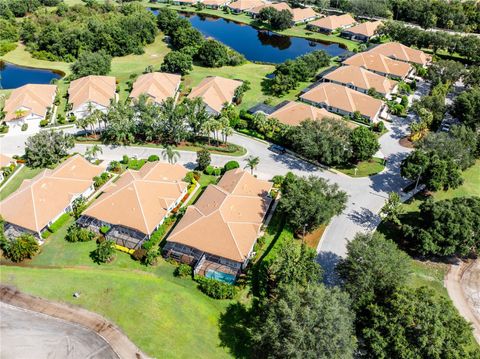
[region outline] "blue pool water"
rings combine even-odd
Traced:
[[[210,269],[206,271],[205,277],[212,279],[218,280],[229,284],[234,284],[235,282],[236,277],[234,275],[216,271]]]
[[[220,18],[210,16],[196,15],[185,13],[180,14],[187,18],[193,26],[201,32],[204,36],[213,38],[232,48],[245,56],[248,60],[253,61],[272,63],[281,63],[288,59],[292,59],[307,53],[317,50],[323,50],[332,56],[336,56],[344,54],[347,51],[338,44],[331,44],[312,41],[303,38],[291,37],[277,34],[273,32],[262,30],[258,30],[251,26]],[[154,14],[158,14],[158,10],[150,9]]]
[[[58,79],[62,77],[61,75],[50,70],[32,68],[24,67],[0,61],[0,89],[12,89],[20,87],[26,84],[49,84],[52,79]]]

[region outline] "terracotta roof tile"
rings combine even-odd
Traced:
[[[242,11],[254,8],[265,4],[265,2],[260,0],[239,0],[233,2],[228,5],[228,7],[241,11]]]
[[[151,98],[157,103],[160,103],[170,97],[175,97],[176,93],[181,81],[181,76],[174,74],[155,72],[149,73],[139,76],[133,85],[133,89],[129,97],[138,99],[141,94],[145,94]]]
[[[365,68],[365,69],[403,78],[404,78],[408,75],[412,68],[410,64],[400,61],[394,60],[388,57],[378,53],[369,51],[359,53],[343,61],[343,64],[356,66]]]
[[[233,80],[216,76],[204,78],[196,87],[194,87],[188,96],[188,98],[192,98],[201,97],[206,105],[219,113],[222,109],[225,103],[231,103],[234,97],[235,91],[238,87],[242,85],[242,81]]]
[[[53,104],[57,87],[56,85],[28,84],[13,90],[11,94],[5,103],[4,110],[6,113],[4,120],[7,122],[17,119],[15,111],[20,110],[25,111],[23,117],[32,114],[42,117],[44,117],[47,111],[47,107],[53,107]]]
[[[422,65],[426,65],[431,60],[431,56],[424,53],[423,51],[411,48],[397,42],[389,42],[376,46],[367,52],[374,53],[383,55],[398,60]]]
[[[353,34],[362,35],[368,37],[372,37],[377,29],[379,27],[383,24],[382,21],[367,21],[354,26],[348,28],[347,31],[353,33]]]
[[[315,103],[321,104],[340,109],[349,113],[353,113],[358,110],[363,115],[372,118],[378,113],[382,106],[383,102],[370,96],[337,84],[331,83],[322,83],[301,96],[301,98]]]
[[[296,22],[305,21],[305,20],[319,16],[312,8],[308,7],[304,8],[295,8],[291,10],[292,15],[293,17],[293,21]]]
[[[328,16],[312,22],[309,24],[315,26],[333,31],[338,28],[347,26],[352,25],[356,23],[355,19],[349,14],[344,14],[342,15],[336,15]]]
[[[292,126],[296,126],[306,119],[321,120],[325,118],[341,119],[341,116],[331,113],[324,109],[309,105],[305,103],[290,101],[289,102],[272,113],[267,117],[278,119],[281,123]]]
[[[351,84],[366,91],[373,88],[380,93],[386,95],[390,93],[394,88],[396,86],[397,82],[357,66],[342,66],[322,77],[331,81],[335,81],[344,85]]]
[[[69,97],[69,101],[73,106],[73,111],[84,103],[91,102],[107,107],[110,105],[110,101],[115,98],[116,86],[116,81],[115,77],[109,76],[97,76],[91,75],[72,81],[68,91]]]
[[[76,155],[69,158],[54,170],[44,170],[33,179],[24,181],[18,190],[13,193],[0,203],[0,212],[6,221],[28,229],[37,232],[41,231],[49,222],[62,212],[69,204],[74,196],[84,193],[93,183],[93,177],[102,173],[103,169],[92,164],[79,155]]]
[[[188,171],[183,166],[176,164],[170,164],[158,162],[149,162],[142,167],[140,171],[127,170],[116,182],[111,184],[104,192],[83,214],[113,225],[122,225],[150,235],[168,212],[168,208],[180,197],[188,185],[182,181]]]
[[[184,216],[166,241],[184,244],[204,252],[240,262],[245,261],[257,238],[258,232],[271,200],[267,196],[272,186],[269,182],[260,180],[239,168],[225,173],[218,185],[209,185],[195,205],[188,207]]]

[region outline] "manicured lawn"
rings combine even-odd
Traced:
[[[153,273],[142,271],[127,271],[116,268],[109,270],[90,268],[63,268],[39,269],[19,267],[3,267],[0,276],[2,283],[13,285],[25,292],[52,300],[70,303],[101,314],[115,323],[144,351],[150,356],[160,358],[191,358],[193,348],[196,358],[225,358],[230,357],[224,348],[219,347],[218,317],[230,302],[212,300],[196,289],[193,281],[173,278],[172,267],[166,264]],[[73,292],[80,292],[80,298],[73,298]]]
[[[379,158],[372,158],[372,160],[359,162],[357,165],[352,165],[340,167],[335,167],[335,169],[349,176],[354,177],[364,177],[374,175],[380,172],[384,169],[384,160]],[[355,175],[355,168],[357,168],[357,171]]]
[[[423,286],[425,286],[435,291],[435,293],[439,295],[445,297],[449,297],[446,289],[443,285],[444,278],[448,268],[448,265],[443,263],[438,263],[426,261],[412,260],[411,272],[410,276],[408,280],[408,285],[417,288]]]
[[[33,169],[25,166],[15,172],[19,172],[15,176],[0,192],[0,200],[4,199],[18,188],[19,188],[23,180],[32,178],[42,171],[41,167]]]

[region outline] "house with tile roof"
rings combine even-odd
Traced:
[[[206,8],[213,9],[218,9],[223,7],[227,5],[232,1],[230,0],[203,0],[202,3],[204,4]]]
[[[233,2],[232,2],[226,6],[231,10],[231,11],[237,14],[244,12],[248,12],[250,10],[254,8],[257,8],[262,6],[265,5],[266,1],[258,0],[238,0]]]
[[[276,119],[281,123],[291,126],[298,126],[302,122],[308,119],[321,121],[326,118],[329,118],[338,120],[342,120],[341,116],[329,112],[323,108],[319,108],[305,103],[292,101],[287,101],[283,103],[271,113],[267,117]]]
[[[328,82],[324,82],[306,92],[300,96],[301,100],[310,104],[324,108],[330,112],[336,113],[345,116],[353,117],[355,113],[359,113],[364,118],[372,122],[377,122],[384,107],[384,102],[370,96],[341,85]]]
[[[265,216],[272,200],[268,195],[272,187],[272,183],[255,178],[251,174],[240,169],[235,169],[226,172],[217,185],[209,185],[195,204],[188,207],[186,212],[169,236],[163,250],[164,255],[193,266],[195,274],[202,275],[212,278],[221,278],[226,276],[234,280],[241,270],[245,268],[251,258],[256,241]]]
[[[10,237],[15,237],[24,232],[33,234],[40,240],[41,233],[45,230],[63,214],[71,211],[73,201],[80,197],[88,198],[95,191],[93,177],[100,175],[104,170],[101,166],[94,165],[79,155],[74,155],[66,160],[53,170],[45,169],[32,179],[24,180],[19,188],[0,203],[0,213],[6,222],[5,233]]]
[[[197,86],[193,88],[187,97],[191,99],[200,97],[206,105],[207,111],[215,115],[219,114],[223,108],[225,104],[230,104],[234,101],[236,89],[242,85],[242,81],[234,80],[229,79],[217,76],[205,77]]]
[[[368,50],[368,53],[379,54],[390,58],[396,60],[408,63],[418,64],[419,65],[426,66],[431,63],[432,57],[420,50],[409,47],[397,42],[387,42],[389,43],[379,44]]]
[[[382,21],[367,21],[362,23],[361,23],[346,29],[341,32],[341,36],[354,40],[365,42],[369,41],[377,36],[376,32],[379,27],[383,25]]]
[[[392,59],[389,57],[373,52],[368,51],[356,54],[344,60],[342,65],[350,65],[364,68],[377,74],[399,80],[403,80],[413,75],[414,73],[414,68],[410,64],[400,61]]]
[[[304,8],[295,8],[291,9],[291,11],[293,19],[292,21],[294,25],[297,24],[306,23],[316,19],[321,16],[310,7],[306,7]]]
[[[367,70],[365,68],[357,66],[341,66],[326,74],[321,78],[325,82],[330,82],[345,86],[357,91],[364,93],[367,93],[369,89],[374,89],[379,93],[386,97],[396,90],[397,82],[388,78]]]
[[[175,99],[177,98],[182,76],[175,74],[156,72],[142,74],[137,78],[133,85],[131,93],[129,97],[135,101],[137,101],[141,94],[145,94],[152,103],[160,104],[168,98],[170,97]]]
[[[40,126],[40,121],[46,118],[48,112],[52,113],[54,110],[54,102],[57,90],[57,85],[28,84],[13,90],[9,97],[5,102],[4,110],[5,116],[4,120],[9,126],[11,132],[20,132],[22,125],[27,124],[29,132],[34,132],[39,130]]]
[[[355,19],[351,15],[347,14],[337,15],[327,16],[312,22],[308,24],[307,28],[310,30],[330,34],[338,29],[343,29],[347,28],[356,24]]]
[[[67,115],[73,114],[77,119],[81,119],[87,116],[96,109],[106,113],[112,101],[117,101],[116,88],[116,81],[115,77],[109,76],[99,76],[91,75],[80,78],[71,82],[68,91],[68,102],[71,109]]]
[[[161,163],[161,162],[147,162],[139,171],[128,170],[122,174],[118,180],[107,186],[93,204],[86,209],[77,223],[98,233],[102,227],[110,228],[105,237],[122,246],[132,249],[138,249],[155,231],[164,221],[174,208],[178,206],[187,192],[187,183],[183,181],[188,171],[182,166],[178,164]]]

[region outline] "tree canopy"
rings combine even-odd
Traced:
[[[480,129],[480,87],[475,87],[461,93],[455,98],[453,108],[453,115],[457,117],[465,125],[475,130]]]
[[[403,229],[406,237],[414,241],[414,246],[417,251],[424,255],[436,255],[443,256],[454,255],[465,256],[472,253],[476,253],[480,244],[480,198],[476,197],[461,197],[459,198],[449,199],[436,202],[430,199],[423,203],[420,207],[419,219],[412,225],[403,225]]]
[[[24,157],[27,165],[33,168],[43,168],[55,165],[68,155],[68,150],[74,147],[74,140],[71,135],[65,134],[61,131],[59,132],[51,130],[52,131],[43,131],[39,132],[34,135],[29,137],[26,142],[25,153]]]
[[[101,50],[95,53],[89,52],[82,52],[79,56],[76,62],[71,65],[72,75],[72,79],[75,79],[91,75],[106,75],[110,72],[111,66],[111,57],[105,50]]]
[[[363,126],[359,126],[352,131],[350,135],[350,141],[352,149],[352,156],[355,161],[363,161],[371,159],[376,152],[380,149],[380,145],[378,141],[377,136],[368,128]]]
[[[286,214],[286,221],[297,234],[313,231],[319,226],[328,222],[333,216],[338,215],[345,209],[347,198],[347,194],[339,189],[337,184],[330,185],[327,181],[321,178],[313,176],[307,177],[301,177],[288,173],[282,185],[282,196],[280,200],[279,207],[280,211]]]

